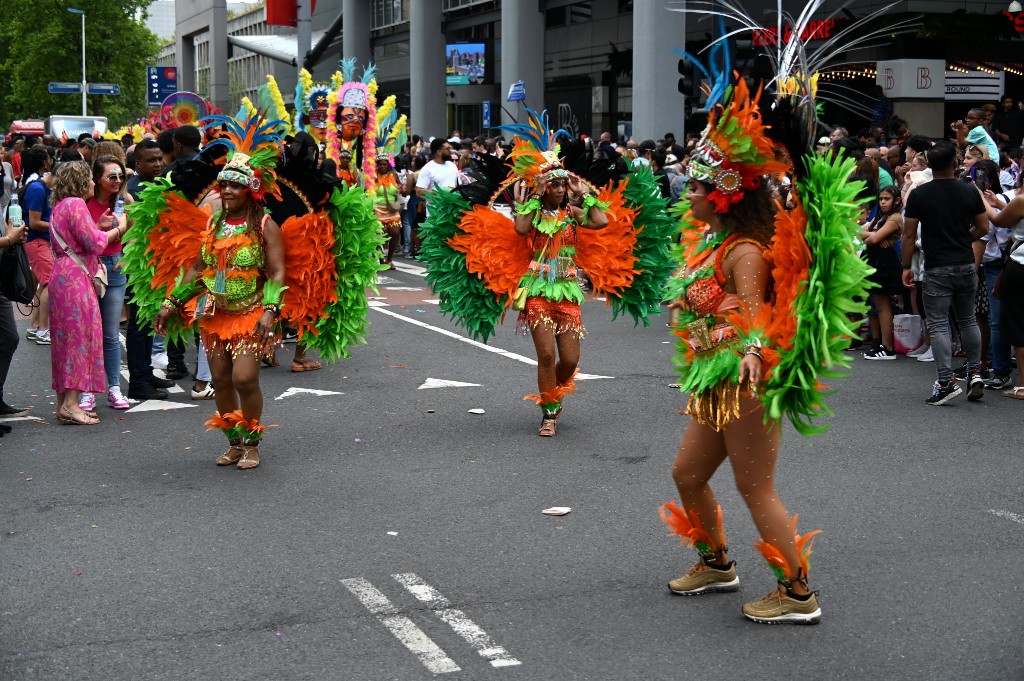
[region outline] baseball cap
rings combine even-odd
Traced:
[[[827,136],[822,136],[818,141],[818,145],[827,146],[831,145],[831,139]]]

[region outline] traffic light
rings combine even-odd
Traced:
[[[677,89],[682,94],[688,97],[693,96],[695,85],[695,66],[687,59],[679,59],[677,65],[678,72],[681,76],[678,81]]]

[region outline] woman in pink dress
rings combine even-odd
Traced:
[[[57,170],[52,187],[51,244],[54,254],[54,264],[50,287],[52,385],[58,396],[58,419],[63,423],[90,425],[100,423],[95,415],[80,409],[79,400],[81,392],[100,392],[106,389],[103,355],[102,330],[99,303],[92,280],[100,266],[99,256],[109,244],[121,239],[127,228],[123,215],[115,217],[108,209],[100,217],[98,225],[89,214],[85,201],[93,195],[94,185],[91,168],[84,161],[62,163]],[[72,252],[83,265],[77,263],[67,252]]]

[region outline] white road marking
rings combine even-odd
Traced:
[[[422,291],[426,289],[419,287],[393,286],[387,286],[389,287],[384,287],[384,290],[389,291]]]
[[[381,308],[390,306],[386,303],[380,301],[382,300],[374,299],[369,299],[368,302],[368,307],[373,308]]]
[[[439,299],[425,299],[420,302],[431,304],[439,305],[440,301]]]
[[[425,276],[426,272],[426,268],[420,266],[408,264],[400,261],[392,261],[398,271],[400,271],[418,276]]]
[[[369,306],[379,312],[450,337],[490,352],[533,366],[538,365],[536,360],[516,353],[482,343],[445,329],[440,328],[419,320],[402,315],[387,309],[387,305],[371,300]],[[610,379],[615,377],[609,376],[580,373],[576,375],[576,380]]]
[[[401,584],[420,601],[427,604],[437,617],[449,625],[454,631],[471,645],[479,654],[490,662],[493,667],[520,666],[520,661],[511,656],[504,648],[496,644],[489,634],[468,618],[463,611],[452,607],[450,602],[444,596],[413,573],[393,574],[393,578]]]
[[[316,395],[316,396],[339,395],[343,395],[344,393],[335,391],[314,389],[293,387],[290,387],[282,394],[274,398],[276,400],[280,400],[294,395],[303,393]]]
[[[1024,515],[1019,514],[1004,510],[997,510],[993,509],[988,511],[995,516],[1010,520],[1020,524],[1024,524]]]
[[[424,383],[417,389],[428,389],[454,387],[480,387],[480,384],[470,383],[451,380],[437,379],[428,377]]]
[[[200,405],[186,403],[166,401],[167,400],[146,400],[126,411],[126,413],[135,413],[151,411],[162,411],[186,408],[195,408]]]
[[[6,417],[0,418],[0,422],[43,422],[45,418],[29,415],[24,416],[12,417]]]
[[[399,613],[398,609],[389,601],[387,597],[366,580],[361,578],[341,579],[348,590],[404,645],[417,656],[423,665],[434,674],[461,671],[460,667],[418,627],[407,617]]]
[[[370,307],[382,313],[450,337],[490,352],[530,365],[537,365],[536,360],[499,348],[476,341],[451,331],[434,326],[416,319],[405,316],[389,310],[383,304],[374,305],[372,300]]]

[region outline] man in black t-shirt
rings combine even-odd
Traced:
[[[949,141],[939,141],[926,152],[927,162],[933,173],[933,180],[918,187],[910,195],[906,204],[904,232],[902,236],[903,282],[910,289],[913,285],[913,273],[910,266],[919,226],[924,257],[923,298],[938,378],[926,403],[940,406],[962,393],[954,378],[951,363],[951,337],[948,318],[951,305],[967,358],[968,400],[978,400],[983,396],[984,386],[980,371],[981,335],[974,312],[977,278],[972,243],[988,233],[988,220],[981,194],[973,184],[965,184],[954,179],[957,152]]]

